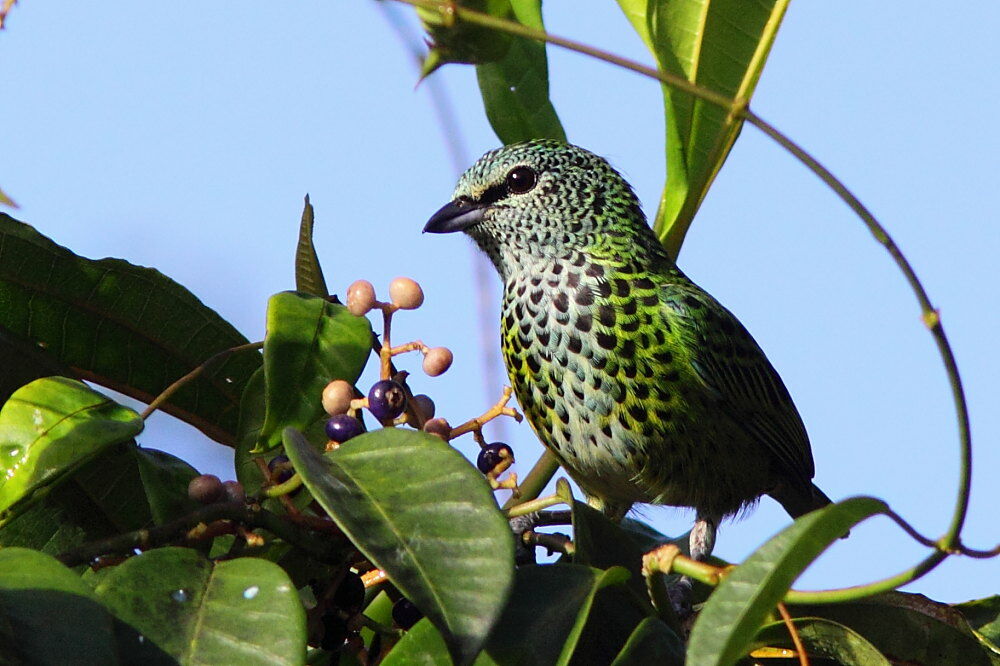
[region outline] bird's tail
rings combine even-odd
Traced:
[[[771,496],[779,502],[792,518],[796,518],[809,512],[831,504],[831,500],[814,484],[810,483],[807,487],[784,485],[771,492]]]

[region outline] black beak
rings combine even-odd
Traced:
[[[450,233],[464,230],[476,224],[482,220],[485,206],[467,199],[457,199],[447,204],[433,214],[423,229],[424,232],[439,233]]]

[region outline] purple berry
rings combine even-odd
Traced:
[[[406,395],[404,389],[398,382],[391,380],[382,380],[373,385],[368,395],[369,409],[378,420],[383,421],[394,419],[402,413],[406,406]]]
[[[487,474],[492,471],[504,460],[509,459],[512,463],[514,458],[513,452],[507,444],[500,442],[494,442],[482,448],[477,459],[477,467],[483,474]]]
[[[332,598],[333,603],[340,609],[350,614],[358,613],[364,605],[365,595],[365,589],[364,584],[360,576],[356,573],[348,571],[339,585]]]
[[[402,598],[393,605],[392,612],[392,617],[395,624],[402,629],[408,630],[420,620],[424,616],[421,612],[412,602],[405,598]]]
[[[217,476],[211,475],[200,475],[191,480],[188,487],[188,494],[191,499],[203,504],[209,505],[221,500],[224,494],[223,484]]]
[[[288,457],[281,453],[270,460],[268,464],[268,468],[271,474],[271,479],[274,484],[281,484],[286,482],[294,475],[294,471]]]
[[[363,431],[361,422],[357,418],[344,414],[339,414],[331,417],[327,422],[325,427],[326,433],[329,439],[338,443],[343,443],[356,436],[360,435]]]
[[[242,485],[237,481],[230,480],[225,482],[222,484],[224,491],[226,500],[232,502],[246,502],[246,495],[245,490]]]

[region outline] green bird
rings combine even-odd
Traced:
[[[535,432],[588,496],[589,503],[619,521],[635,502],[696,508],[697,520],[691,535],[692,556],[702,559],[712,551],[718,522],[753,505],[763,493],[775,498],[793,518],[831,502],[812,482],[814,467],[807,432],[783,382],[753,338],[735,316],[682,273],[651,231],[631,186],[604,159],[578,147],[553,140],[538,140],[509,146],[487,153],[461,177],[451,201],[433,215],[423,231],[438,233],[465,231],[489,257],[503,281],[502,352],[516,396]]]

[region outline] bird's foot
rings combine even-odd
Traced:
[[[694,615],[693,602],[693,583],[691,579],[685,576],[679,579],[671,585],[667,586],[667,595],[674,612],[682,624]]]

